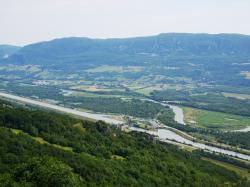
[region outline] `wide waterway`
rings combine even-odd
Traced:
[[[168,106],[172,109],[175,114],[174,120],[180,124],[186,125],[184,121],[184,118],[183,109],[178,106],[174,105],[167,104],[167,106]]]
[[[158,129],[154,131],[147,130],[139,128],[134,127],[130,127],[131,130],[139,132],[144,132],[149,134],[154,135],[158,137],[160,141],[171,140],[173,140],[179,143],[181,143],[193,146],[193,147],[201,149],[206,150],[213,152],[219,153],[231,156],[236,157],[247,160],[250,160],[250,156],[232,151],[219,148],[199,143],[194,142],[187,139],[167,129]]]
[[[160,102],[152,99],[145,99],[148,101],[160,104],[163,106],[167,106],[173,110],[174,114],[175,114],[174,119],[177,123],[184,125],[186,125],[184,121],[184,116],[183,109],[181,107],[174,105],[170,104],[169,105],[167,101]]]

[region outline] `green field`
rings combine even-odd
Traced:
[[[149,83],[146,86],[141,83],[140,85],[140,83],[136,84],[131,85],[133,86],[128,86],[128,88],[138,93],[142,94],[146,96],[150,96],[153,91],[158,91],[172,89],[177,90],[181,90],[185,88],[186,87],[178,84],[175,85],[171,84],[162,84],[152,83],[149,81],[145,81]]]
[[[218,112],[203,110],[186,107],[183,107],[185,122],[194,126],[210,128],[232,129],[240,129],[245,127],[250,126],[250,118],[242,116],[229,114]]]
[[[243,100],[248,99],[250,99],[250,95],[246,94],[231,93],[227,92],[222,92],[222,95],[226,97],[230,97]]]
[[[95,93],[94,91],[92,92],[88,91],[90,92],[80,91],[72,91],[71,93],[67,95],[67,94],[63,96],[70,97],[75,97],[80,98],[80,99],[85,97],[86,98],[90,98],[88,97],[93,98],[97,97],[100,98],[121,98],[126,99],[137,98],[139,97],[131,96],[120,95],[118,94],[119,95],[113,94],[114,95],[110,94],[103,94]]]
[[[126,66],[128,67],[118,66],[103,65],[95,68],[94,68],[86,70],[86,72],[91,73],[96,73],[111,72],[122,73],[126,72],[130,72],[134,73],[139,72],[143,70],[143,68],[139,66]]]
[[[242,70],[241,75],[245,77],[245,79],[250,79],[250,72],[248,71],[243,71]]]

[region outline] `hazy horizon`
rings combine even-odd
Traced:
[[[4,43],[0,43],[0,45],[9,45],[21,47],[28,45],[29,45],[42,42],[50,41],[58,39],[69,38],[81,38],[98,39],[104,39],[102,40],[109,39],[125,39],[132,38],[145,37],[156,36],[162,34],[202,34],[217,35],[224,34],[241,35],[250,36],[250,34],[234,33],[202,33],[180,32],[167,32],[165,33],[159,33],[148,35],[133,36],[123,37],[116,37],[100,38],[96,37],[80,36],[70,36],[60,37],[52,38],[45,40],[33,41],[33,42],[21,45],[13,44]]]
[[[20,46],[38,42],[51,40],[57,38],[71,37],[108,38],[122,38],[146,36],[156,35],[162,33],[206,33],[211,34],[228,33],[232,33],[250,35],[250,25],[246,22],[248,17],[250,17],[250,1],[244,0],[235,1],[233,0],[223,0],[219,1],[213,0],[209,1],[191,0],[187,2],[182,0],[170,1],[172,0],[156,0],[152,1],[134,0],[121,1],[117,0],[108,0],[104,1],[96,0],[87,0],[83,1],[79,0],[56,0],[52,1],[46,0],[40,0],[36,1],[28,0],[0,0],[0,24],[1,28],[0,33],[0,44],[16,45]]]

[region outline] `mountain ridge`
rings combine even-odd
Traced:
[[[179,32],[181,33],[175,32],[169,32],[167,33],[162,33],[151,35],[139,36],[123,37],[119,37],[101,38],[96,37],[80,36],[74,36],[60,37],[48,40],[40,41],[31,43],[23,46],[24,47],[36,44],[47,42],[52,42],[57,40],[66,39],[79,39],[96,40],[103,40],[101,41],[107,40],[105,41],[112,40],[121,40],[134,39],[147,38],[160,36],[169,35],[181,35],[198,36],[205,36],[203,35],[212,36],[232,36],[245,37],[249,37],[250,39],[250,35],[238,33],[218,33],[214,34],[210,33],[191,33]],[[9,45],[7,44],[2,44],[5,45]]]
[[[204,56],[250,56],[250,36],[246,35],[230,34],[220,34],[216,35],[212,34],[197,34],[165,33],[154,36],[117,39],[92,39],[84,37],[73,37],[50,40],[52,41],[41,42],[25,46],[20,49],[9,57],[6,61],[7,63],[22,64],[31,64],[33,63],[41,65],[50,64],[48,65],[57,64],[71,63],[78,64],[86,63],[93,64],[100,64],[103,58],[111,64],[116,64],[118,63],[131,65],[135,63],[140,64],[146,61],[154,61],[157,55],[161,58],[168,57],[172,57],[177,58],[181,57]]]
[[[250,35],[238,34],[229,34],[225,33],[217,34],[197,33],[161,33],[161,34],[149,36],[130,37],[126,38],[110,38],[104,39],[85,37],[69,37],[57,38],[52,40],[46,41],[37,42],[27,45],[21,48],[26,48],[35,47],[40,45],[44,45],[52,43],[64,42],[68,41],[69,42],[93,42],[91,43],[98,42],[108,42],[106,43],[115,42],[130,42],[132,41],[137,42],[141,42],[144,40],[150,40],[154,39],[155,41],[161,39],[168,39],[172,38],[173,40],[180,39],[185,40],[189,39],[185,37],[188,37],[194,39],[199,40],[204,42],[204,39],[214,39],[212,40],[219,39],[223,40],[236,39],[244,39],[249,40],[246,42],[250,42]]]

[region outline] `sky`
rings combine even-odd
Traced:
[[[0,0],[0,44],[25,45],[36,42],[71,36],[98,38],[119,38],[139,36],[155,35],[160,33],[175,32],[202,33],[238,33],[250,35],[250,26],[249,22],[250,16],[250,0]]]

